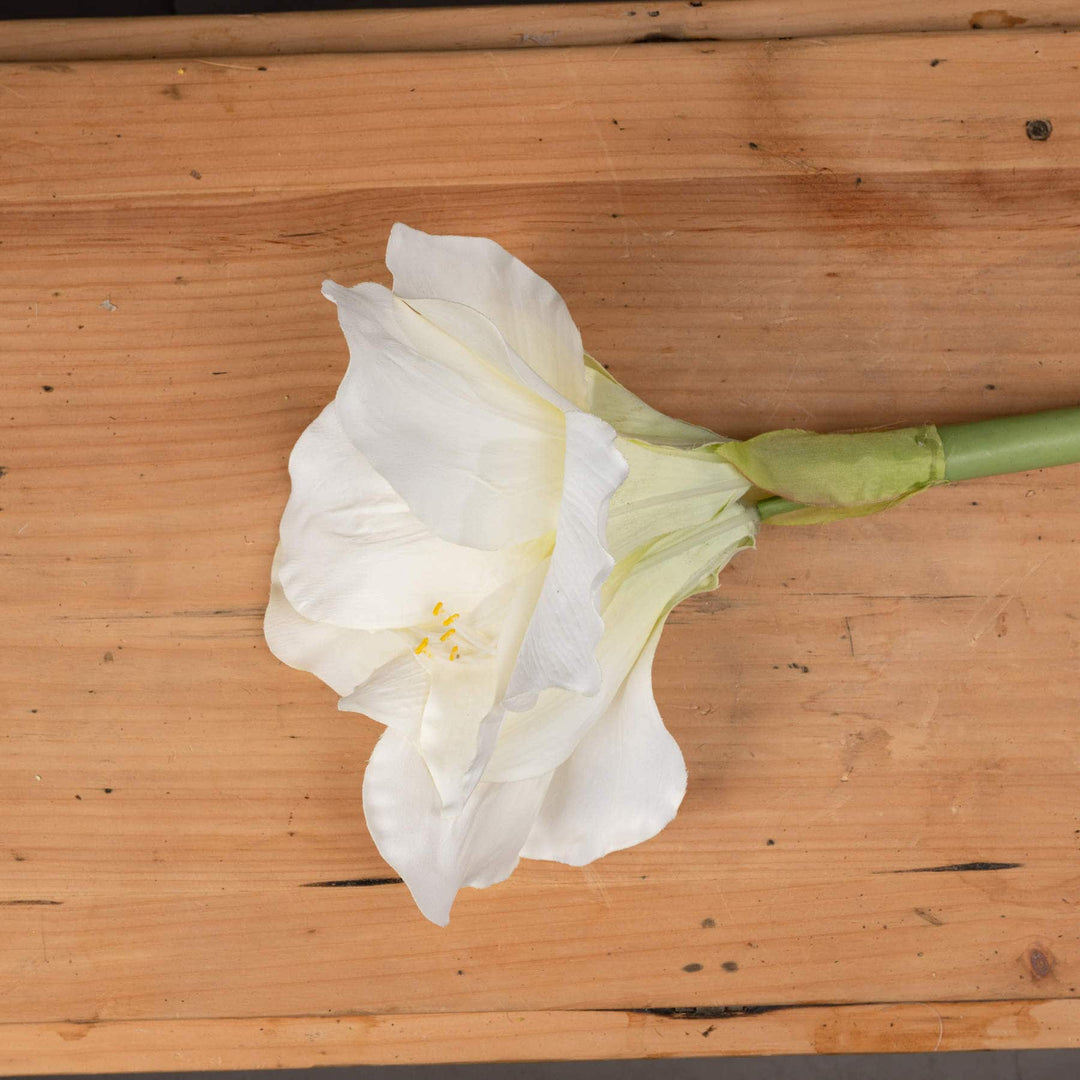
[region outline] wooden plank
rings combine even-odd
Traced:
[[[543,184],[815,176],[823,193],[839,184],[850,198],[857,180],[878,176],[990,175],[998,171],[1056,173],[1077,167],[1080,146],[1065,134],[1080,121],[1075,39],[1058,31],[988,35],[865,37],[721,45],[663,44],[645,50],[592,48],[509,52],[285,57],[233,66],[157,61],[57,65],[11,64],[0,67],[6,121],[0,202],[167,198],[191,201],[228,195],[241,199],[415,187]],[[1026,122],[1048,118],[1059,133],[1042,143],[1027,138]]]
[[[1080,1046],[1080,1005],[1074,1000],[1043,1001],[890,1003],[859,1006],[796,1007],[762,1012],[683,1010],[682,1015],[662,1016],[639,1012],[509,1012],[394,1016],[264,1017],[240,1020],[101,1022],[0,1026],[0,1069],[27,1074],[301,1068],[318,1066],[465,1063],[485,1061],[597,1060],[807,1053],[913,1052]]]
[[[27,20],[1,24],[0,61],[44,62],[115,59],[269,56],[303,53],[438,51],[637,44],[668,40],[741,40],[782,37],[816,37],[848,34],[1051,28],[1075,29],[1080,23],[1075,4],[1065,0],[1025,0],[1019,7],[978,10],[957,0],[865,0],[855,6],[845,0],[652,0],[644,5],[610,2],[493,6],[480,8],[373,9],[356,11],[266,13],[256,15]]]
[[[976,417],[1075,402],[1080,319],[1075,88],[1080,52],[1071,35],[996,34],[454,56],[285,58],[264,74],[196,65],[177,102],[161,64],[72,64],[70,72],[8,66],[0,226],[5,275],[0,301],[5,428],[0,440],[1,745],[0,1060],[9,1071],[240,1067],[325,1063],[930,1048],[943,1047],[1073,1045],[1076,1027],[1077,669],[1077,467],[934,490],[883,517],[808,530],[772,529],[725,572],[721,591],[678,608],[661,646],[654,680],[662,711],[688,757],[691,791],[677,821],[654,841],[581,870],[527,861],[505,886],[463,894],[447,931],[423,923],[399,885],[308,886],[389,877],[362,825],[358,784],[376,727],[336,711],[330,691],[269,657],[259,631],[290,446],[338,384],[346,354],[320,279],[386,280],[380,257],[393,219],[433,231],[494,235],[565,294],[590,350],[657,407],[738,437],[787,424],[825,429]],[[700,1023],[626,1010],[818,1005]],[[1035,115],[1054,121],[1049,142],[1028,141],[1022,123]],[[196,180],[174,163],[200,146],[209,162]],[[393,122],[407,96],[440,110]],[[487,144],[462,145],[481,117],[490,124]]]

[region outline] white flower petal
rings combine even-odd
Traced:
[[[484,238],[429,235],[399,223],[392,228],[385,261],[394,277],[394,293],[408,300],[430,298],[453,301],[473,308],[493,322],[511,346],[542,379],[580,409],[586,403],[581,336],[560,294],[547,282],[492,240]]]
[[[671,734],[666,730],[653,697],[651,668],[663,626],[657,626],[610,707],[581,741],[570,757],[555,771],[537,819],[521,853],[526,858],[553,860],[581,866],[613,851],[636,845],[656,835],[674,818],[685,793],[687,776],[683,755]]]
[[[600,691],[591,699],[559,688],[544,691],[530,710],[508,713],[503,723],[498,743],[483,775],[484,780],[506,782],[536,776],[555,769],[568,758],[587,731],[597,722],[612,702],[657,625],[680,600],[715,583],[717,572],[739,549],[749,543],[757,528],[757,514],[735,503],[715,520],[702,526],[666,536],[641,553],[630,556],[616,567],[605,589],[611,596],[603,610],[605,630],[596,652],[601,671]]]
[[[290,457],[292,492],[281,522],[280,578],[289,601],[308,618],[363,630],[413,626],[430,616],[433,606],[441,601],[452,611],[468,610],[480,599],[526,571],[545,555],[550,540],[489,551],[456,545],[433,535],[346,436],[332,401],[300,437]]]
[[[296,611],[283,592],[278,576],[279,556],[275,556],[270,598],[264,619],[264,634],[271,652],[280,660],[292,667],[313,673],[340,695],[349,693],[358,685],[368,679],[372,672],[401,652],[406,647],[398,635],[388,631],[369,631],[345,628],[328,623],[311,621]]]
[[[678,450],[620,437],[614,444],[629,466],[629,476],[613,495],[608,510],[607,548],[616,561],[663,534],[698,525],[709,520],[749,489],[751,485],[739,471],[706,450],[696,451]]]
[[[607,550],[607,504],[627,475],[627,465],[613,443],[616,434],[605,422],[576,408],[525,364],[490,320],[475,310],[450,301],[413,301],[419,314],[474,352],[502,365],[528,388],[566,412],[565,459],[563,489],[551,567],[508,691],[508,706],[526,708],[540,691],[550,686],[560,686],[591,695],[599,687],[599,672],[593,654],[604,627],[597,611],[600,588],[614,563]],[[734,468],[709,457],[715,475],[742,477]],[[713,511],[723,504],[713,500]]]
[[[446,926],[456,893],[462,886],[485,887],[509,877],[517,863],[519,851],[530,831],[547,787],[547,776],[512,784],[479,784],[459,814],[445,813],[438,793],[422,758],[405,736],[389,728],[380,739],[367,766],[363,787],[363,804],[369,831],[381,855],[404,879],[422,913],[433,922]]]
[[[421,351],[437,351],[441,354],[449,341],[463,347],[495,369],[564,412],[579,411],[579,407],[540,376],[513,348],[492,321],[479,312],[462,304],[438,299],[411,299],[403,302],[410,311],[422,318],[428,329],[422,333],[412,321],[402,323]]]
[[[490,550],[530,540],[555,528],[562,484],[564,422],[560,412],[541,398],[503,376],[466,349],[447,350],[432,358],[416,350],[402,324],[417,319],[412,336],[423,332],[423,319],[379,285],[363,284],[350,289],[326,281],[323,294],[336,303],[352,359],[336,397],[339,419],[349,438],[432,532],[450,542]]]
[[[553,401],[554,391],[513,349],[493,322],[475,309],[452,301],[428,298],[397,300],[418,318],[401,322],[415,348],[426,355],[459,356],[458,350],[463,348],[473,355],[473,362],[481,360],[504,377],[529,389],[565,412],[562,402]]]
[[[726,440],[707,429],[672,418],[654,409],[624,387],[601,365],[588,356],[586,360],[587,409],[611,424],[621,435],[671,447],[691,448]]]
[[[444,807],[458,808],[479,777],[475,765],[481,731],[486,724],[498,724],[502,714],[492,717],[492,710],[496,708],[497,670],[492,657],[466,657],[453,663],[438,658],[428,664],[430,687],[422,718],[418,749],[426,764]]]
[[[339,710],[364,714],[374,720],[398,731],[415,742],[420,738],[422,720],[429,693],[429,676],[410,649],[406,646],[404,652],[378,668],[349,694],[340,699]]]
[[[587,413],[574,411],[566,414],[566,469],[557,533],[549,569],[507,689],[506,707],[518,709],[528,706],[543,689],[554,686],[590,696],[600,688],[600,672],[595,653],[605,627],[599,612],[600,590],[615,562],[606,549],[607,509],[612,494],[626,477],[627,464],[613,446],[614,432],[606,423]]]
[[[455,662],[423,656],[431,689],[426,698],[419,737],[415,741],[447,811],[458,811],[474,790],[493,751],[505,711],[505,689],[547,572],[547,561],[537,564],[531,571],[492,594],[458,623],[459,632],[454,638],[463,652]]]

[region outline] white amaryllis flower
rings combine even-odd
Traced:
[[[719,440],[712,432],[665,417],[641,402],[584,355],[580,335],[561,297],[551,286],[489,239],[428,235],[396,224],[386,254],[395,287],[324,285],[324,294],[335,303],[352,358],[337,395],[298,440],[290,460],[292,491],[282,521],[264,630],[271,649],[283,662],[314,673],[341,695],[340,709],[365,714],[386,727],[369,761],[362,790],[367,824],[381,854],[404,879],[425,916],[444,925],[459,887],[490,885],[509,876],[520,856],[580,865],[652,837],[674,817],[687,785],[683,756],[662,722],[652,695],[651,666],[663,623],[672,607],[692,592],[715,587],[717,572],[739,548],[752,544],[758,516],[738,501],[750,485],[736,470],[702,447]]]

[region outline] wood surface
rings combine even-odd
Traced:
[[[0,1064],[9,1073],[425,1061],[1079,1045],[1080,671],[1080,467],[937,488],[884,516],[810,529],[771,528],[724,573],[721,589],[676,609],[654,668],[659,707],[687,756],[691,787],[677,821],[653,841],[582,869],[525,861],[508,884],[461,894],[448,930],[424,923],[373,847],[361,818],[360,781],[376,725],[337,711],[331,691],[270,657],[260,627],[291,445],[338,385],[347,355],[320,280],[387,280],[381,258],[390,223],[494,237],[551,280],[567,299],[590,351],[656,407],[737,437],[791,425],[826,430],[984,417],[1078,402],[1080,322],[1080,43],[1060,30],[396,55],[270,57],[236,65],[162,60],[0,66],[0,359],[4,426],[0,435],[0,717]],[[1029,119],[1053,122],[1048,141],[1027,138]]]
[[[879,1052],[906,1053],[1014,1048],[1018,1045],[1047,1048],[1074,1041],[1080,1010],[1076,1000],[898,1003],[874,1005],[778,1007],[774,1009],[683,1008],[660,1013],[644,1011],[554,1011],[271,1017],[224,1021],[200,1019],[8,1025],[0,1051],[0,1069],[31,1075],[116,1071],[121,1061],[125,1070],[276,1069],[363,1063],[376,1065],[465,1063],[484,1058],[504,1060],[594,1060],[784,1054]]]
[[[453,7],[406,11],[394,7],[349,11],[265,13],[256,15],[29,20],[5,24],[0,39],[0,59],[38,62],[107,59],[257,56],[304,53],[389,52],[464,49],[501,49],[638,43],[662,40],[729,40],[873,33],[1053,28],[1074,29],[1080,26],[1080,12],[1071,0],[1024,0],[1017,6],[979,9],[971,0],[749,0],[651,0],[647,3],[605,2],[495,6],[465,10]]]

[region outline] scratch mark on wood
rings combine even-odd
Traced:
[[[979,628],[972,633],[969,639],[969,645],[974,646],[1005,610],[1019,595],[1021,587],[1050,559],[1049,554],[1032,565],[1020,578],[1013,590],[1001,597],[1001,601],[987,617],[983,619]],[[969,631],[979,620],[981,612],[977,612],[968,623]],[[988,597],[988,604],[998,597]]]

